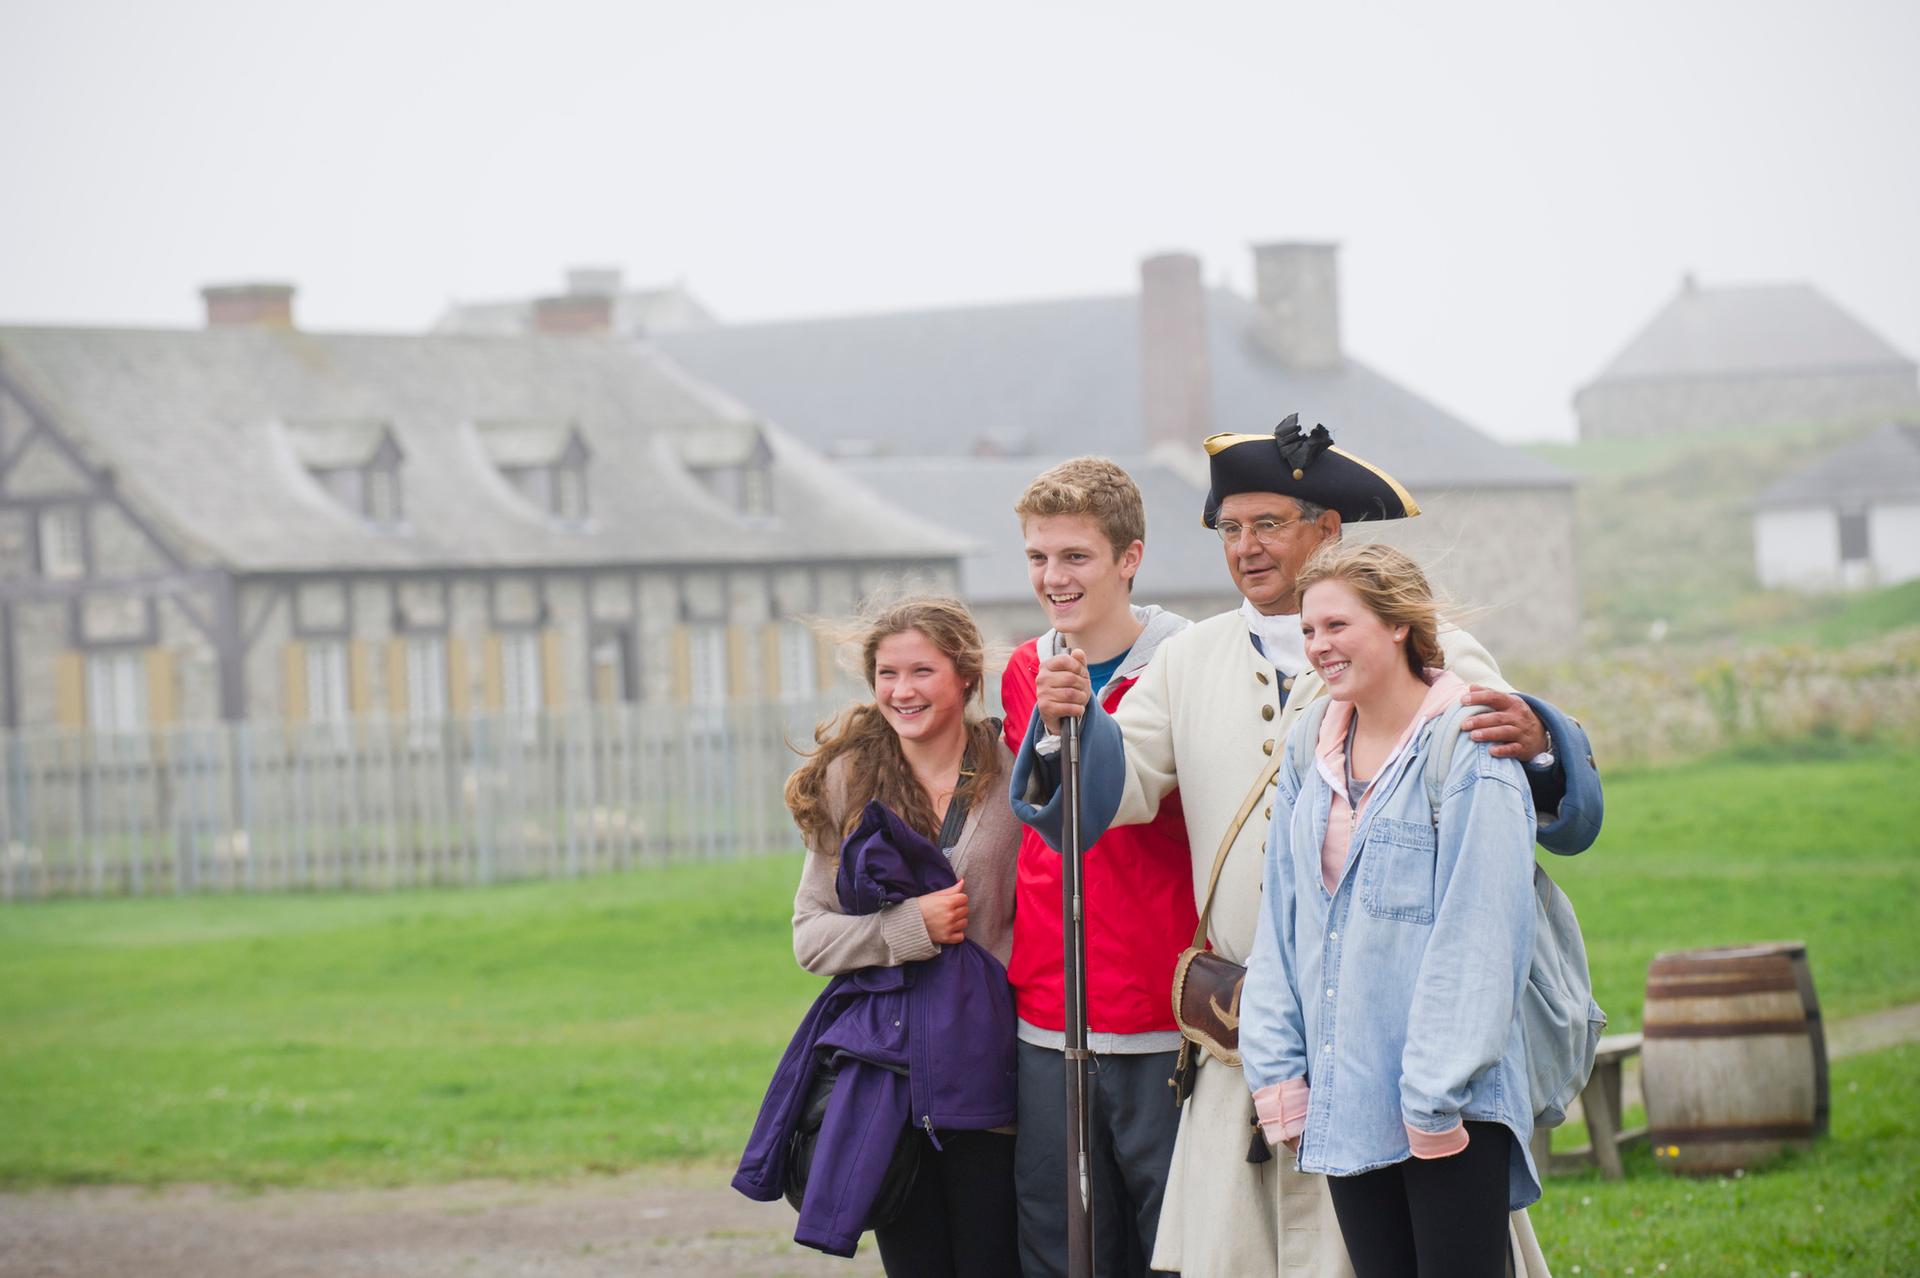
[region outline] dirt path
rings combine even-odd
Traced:
[[[111,1187],[0,1195],[0,1278],[539,1278],[630,1278],[634,1275],[826,1276],[869,1278],[882,1272],[870,1241],[852,1262],[823,1256],[791,1243],[792,1211],[784,1204],[750,1203],[726,1186],[728,1169],[717,1167],[652,1171],[568,1184],[477,1182],[387,1190],[281,1190],[249,1195],[200,1185],[151,1190]],[[1847,1056],[1920,1039],[1920,1003],[1831,1024],[1832,1055]]]
[[[785,1203],[753,1204],[726,1186],[730,1168],[651,1173],[565,1184],[478,1182],[384,1190],[287,1190],[250,1194],[201,1186],[147,1190],[115,1186],[0,1196],[0,1275],[10,1278],[513,1278],[629,1278],[633,1275],[812,1275],[869,1278],[882,1272],[869,1242],[852,1262],[825,1256],[792,1243],[793,1212]]]

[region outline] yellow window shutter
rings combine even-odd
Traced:
[[[739,624],[729,624],[726,630],[728,669],[728,697],[736,701],[745,698],[749,691],[749,641],[747,628]]]
[[[159,729],[171,726],[177,720],[177,704],[173,653],[167,648],[155,647],[147,649],[145,657],[148,692],[148,720],[150,728]]]
[[[603,661],[592,660],[590,667],[591,697],[595,704],[616,704],[621,698],[619,665]]]
[[[691,636],[687,627],[683,625],[676,628],[673,637],[673,691],[675,700],[683,704],[690,701],[692,688],[691,653]]]
[[[567,701],[564,677],[562,633],[554,628],[541,631],[542,703],[546,709],[560,708]]]
[[[457,718],[464,718],[469,714],[471,706],[471,690],[465,641],[458,637],[449,636],[447,640],[447,665],[449,682],[448,703],[449,714]]]
[[[56,656],[55,678],[57,717],[59,726],[66,730],[77,731],[86,728],[85,657],[79,651],[63,651]]]
[[[482,649],[482,680],[484,709],[492,713],[499,713],[504,707],[504,680],[501,642],[498,635],[490,633],[484,637]]]
[[[389,713],[395,719],[405,719],[408,713],[407,662],[406,640],[394,637],[387,642],[387,696]]]
[[[778,622],[763,626],[761,639],[763,675],[762,690],[764,697],[769,700],[776,699],[781,693],[780,643],[782,627]]]
[[[302,722],[308,719],[309,713],[305,644],[296,641],[286,644],[283,649],[283,718],[289,722]]]
[[[818,692],[825,693],[833,689],[839,683],[840,673],[837,664],[837,645],[828,638],[814,636],[814,643],[816,666],[816,683]]]
[[[349,679],[349,704],[351,714],[356,718],[365,717],[372,710],[372,659],[367,640],[351,640],[348,649]]]

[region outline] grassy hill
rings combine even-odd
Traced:
[[[1528,446],[1528,451],[1582,475],[1577,515],[1578,560],[1589,643],[1602,649],[1642,643],[1657,633],[1670,642],[1735,639],[1760,643],[1797,642],[1837,643],[1920,623],[1920,590],[1902,586],[1868,596],[1831,598],[1760,588],[1754,565],[1752,519],[1755,499],[1767,487],[1865,430],[1807,428],[1794,430]]]

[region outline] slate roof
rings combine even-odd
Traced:
[[[1863,504],[1883,499],[1920,500],[1920,426],[1895,424],[1835,450],[1809,467],[1767,488],[1754,501],[1757,509],[1793,506],[1825,506]]]
[[[697,375],[734,393],[817,447],[842,455],[968,455],[984,444],[1031,452],[1029,475],[1041,456],[1138,455],[1148,451],[1140,404],[1139,299],[1128,295],[743,325],[657,335],[651,340]],[[1571,487],[1569,473],[1492,439],[1355,358],[1330,371],[1304,372],[1282,366],[1255,337],[1261,313],[1258,303],[1221,288],[1208,294],[1207,314],[1215,431],[1267,431],[1293,410],[1307,423],[1325,422],[1341,444],[1386,468],[1414,490],[1448,487]]]
[[[1914,370],[1915,363],[1814,287],[1806,284],[1789,284],[1700,287],[1688,281],[1589,385],[1636,381],[1766,374]]]
[[[841,460],[838,466],[870,488],[963,535],[974,547],[961,561],[960,594],[979,604],[1032,601],[1032,592],[1025,572],[1024,541],[1013,507],[1034,477],[1068,455],[1010,458],[886,458]],[[1136,581],[1136,595],[1145,601],[1199,596],[1233,594],[1218,538],[1200,524],[1206,490],[1165,463],[1143,455],[1115,457],[1140,486],[1147,515],[1146,554]]]
[[[182,540],[192,557],[247,571],[952,559],[968,548],[962,539],[864,491],[799,441],[682,372],[658,353],[625,341],[586,337],[362,336],[235,328],[195,332],[0,327],[0,375],[16,383],[98,462],[112,468],[122,493]],[[578,430],[588,449],[589,517],[580,525],[561,525],[527,503],[496,468],[481,433],[489,423],[563,423]],[[303,448],[345,458],[388,429],[400,449],[403,522],[381,530],[340,504],[310,475]],[[742,430],[758,430],[773,460],[773,515],[749,519],[709,493],[680,457],[712,432],[735,440]]]

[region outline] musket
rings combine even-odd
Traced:
[[[1063,808],[1063,916],[1067,927],[1063,936],[1067,1139],[1067,1278],[1094,1278],[1090,1170],[1090,1115],[1086,1096],[1089,1066],[1082,844],[1080,797],[1079,717],[1061,719],[1061,793]],[[1056,644],[1064,648],[1064,639],[1056,634]]]

